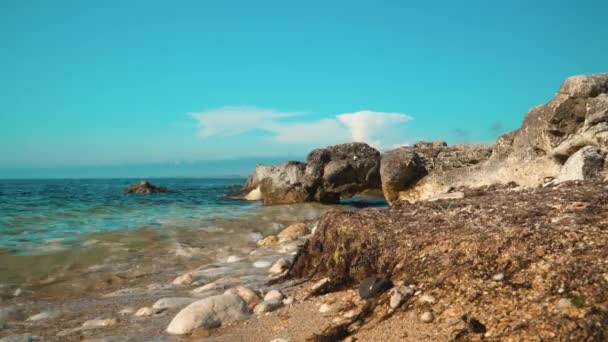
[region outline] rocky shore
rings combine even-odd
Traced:
[[[422,142],[382,153],[363,143],[342,144],[312,151],[305,162],[286,162],[274,166],[258,165],[243,188],[245,200],[260,200],[266,205],[308,202],[337,203],[343,198],[380,191],[391,207],[356,210],[330,210],[317,222],[294,222],[277,233],[258,238],[255,249],[151,282],[131,273],[120,288],[56,301],[37,299],[17,290],[3,291],[0,306],[0,341],[337,341],[403,341],[538,340],[608,341],[608,197],[608,74],[569,77],[549,103],[532,108],[525,118],[521,128],[500,137],[495,145],[448,145],[442,142]]]

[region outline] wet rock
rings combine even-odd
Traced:
[[[253,267],[258,268],[267,268],[271,266],[271,262],[264,260],[260,260],[253,263]]]
[[[160,299],[153,304],[152,308],[158,311],[159,310],[169,309],[182,308],[190,304],[196,300],[192,298],[186,297],[168,297]]]
[[[224,294],[235,294],[239,296],[246,302],[248,307],[251,308],[255,307],[259,303],[263,301],[263,298],[255,291],[243,286],[238,286],[228,290]]]
[[[138,183],[133,185],[132,185],[123,191],[125,193],[148,194],[155,193],[167,193],[172,191],[165,187],[152,185],[152,184],[146,181],[142,181]]]
[[[277,290],[270,290],[264,297],[264,301],[276,301],[281,302],[285,297],[285,295],[281,292]]]
[[[189,273],[179,276],[173,280],[172,284],[175,285],[189,285],[193,283],[194,281],[193,276],[190,274]]]
[[[226,261],[228,263],[235,263],[241,261],[242,259],[241,257],[234,255],[230,256],[229,256]]]
[[[179,312],[172,320],[166,330],[170,334],[182,335],[190,333],[195,329],[200,327],[205,328],[215,328],[229,321],[246,319],[250,314],[245,301],[240,297],[236,295],[224,294],[203,299],[190,304]]]
[[[434,314],[430,311],[426,311],[420,315],[420,321],[424,323],[429,323],[433,322],[434,318]]]
[[[270,247],[278,244],[279,242],[279,238],[276,236],[272,235],[267,237],[266,237],[261,240],[257,242],[257,245],[261,247]]]
[[[279,243],[295,240],[302,236],[307,235],[308,231],[304,223],[297,223],[289,226],[282,231],[278,235]]]
[[[140,317],[151,316],[155,314],[155,310],[149,307],[143,307],[136,311],[134,315]]]
[[[372,298],[373,297],[388,290],[393,286],[392,282],[389,278],[383,277],[369,277],[362,280],[358,288],[358,292],[360,297],[364,299]]]
[[[281,301],[266,301],[266,300],[261,303],[256,306],[255,305],[254,312],[257,316],[258,315],[274,311],[281,307],[283,305]]]
[[[281,258],[275,262],[269,270],[270,274],[279,274],[284,272],[288,269],[290,265],[289,261],[283,258]]]
[[[114,318],[109,318],[111,319],[94,319],[86,321],[82,324],[83,329],[84,328],[96,328],[107,327],[115,325],[118,321]]]
[[[26,320],[31,321],[35,321],[52,320],[60,317],[62,312],[58,311],[44,311],[42,312],[31,316]]]

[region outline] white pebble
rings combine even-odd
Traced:
[[[434,320],[434,316],[432,312],[431,311],[427,311],[422,314],[421,313],[420,320],[424,323],[430,323]]]

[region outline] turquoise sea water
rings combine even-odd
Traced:
[[[251,213],[259,208],[259,204],[232,199],[229,195],[239,189],[244,179],[167,179],[151,180],[155,184],[161,184],[175,191],[171,193],[146,195],[130,194],[123,194],[122,190],[138,180],[128,179],[63,180],[0,180],[0,248],[19,254],[37,253],[46,251],[50,243],[54,245],[76,245],[82,242],[82,237],[94,233],[146,228],[158,229],[183,225],[193,229],[198,224],[200,229],[209,229],[209,220],[215,218],[224,218],[237,217]]]

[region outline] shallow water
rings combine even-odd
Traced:
[[[84,292],[102,286],[123,285],[134,278],[158,275],[171,270],[185,269],[224,260],[231,255],[247,255],[256,247],[255,242],[263,236],[276,233],[289,224],[295,222],[315,222],[326,210],[337,207],[310,203],[294,205],[262,207],[258,203],[235,200],[229,196],[243,183],[245,179],[158,179],[151,182],[173,189],[173,193],[142,195],[121,193],[123,189],[139,180],[120,179],[119,180],[22,180],[0,181],[0,283],[12,288],[19,287],[48,295]],[[341,208],[360,207],[363,202],[356,200]],[[384,201],[374,201],[371,205],[385,205]]]

